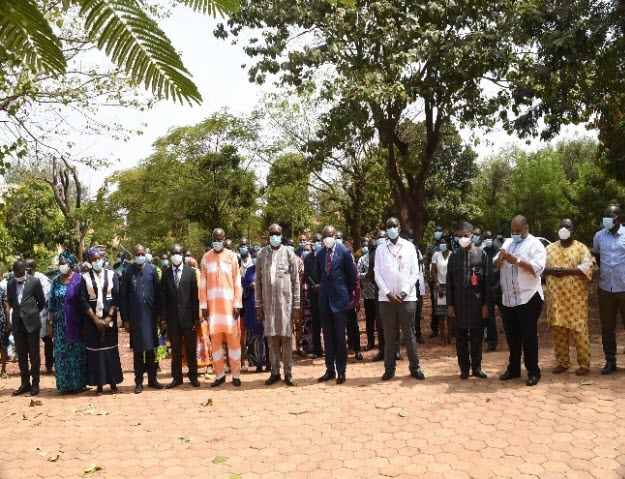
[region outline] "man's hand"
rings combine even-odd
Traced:
[[[516,264],[518,259],[515,255],[508,253],[507,253],[505,257],[505,259],[508,263],[512,264]]]
[[[456,317],[455,313],[455,309],[454,306],[448,306],[448,317],[453,319],[454,318]]]
[[[506,260],[508,254],[506,250],[507,249],[501,248],[499,251],[499,259],[504,260]]]
[[[445,295],[445,289],[440,287],[438,287],[438,296],[439,298],[443,298]]]
[[[390,303],[393,304],[400,304],[403,302],[402,301],[401,297],[397,295],[390,292],[387,294],[387,298],[388,298]]]
[[[482,319],[487,320],[489,316],[489,312],[487,304],[482,306],[482,312],[481,310],[482,315]]]
[[[104,319],[101,320],[97,318],[96,319],[94,322],[94,324],[98,330],[98,331],[100,334],[104,333],[104,331],[106,324]]]
[[[263,322],[264,320],[264,311],[262,307],[256,307],[256,313],[257,319],[259,322]]]
[[[239,308],[235,307],[233,309],[233,316],[235,320],[239,318],[240,311]]]
[[[208,320],[209,316],[209,314],[208,309],[202,309],[202,316],[204,320]]]
[[[130,333],[130,325],[128,321],[124,321],[123,324],[124,330],[127,332],[125,333]]]

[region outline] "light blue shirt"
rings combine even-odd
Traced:
[[[608,292],[625,292],[625,226],[621,225],[616,234],[613,234],[605,228],[597,232],[593,240],[593,253],[600,255],[600,267],[599,288]]]

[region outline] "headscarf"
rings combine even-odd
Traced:
[[[188,257],[190,258],[187,261],[187,265],[191,267],[196,268],[198,267],[197,262],[197,260],[192,257]]]
[[[251,254],[252,252],[257,254],[260,250],[261,248],[259,246],[255,245],[251,247],[250,246],[249,250]]]
[[[71,268],[74,268],[76,264],[76,260],[74,256],[70,251],[66,250],[59,255],[59,258],[63,259],[68,263]]]
[[[87,256],[88,261],[90,257],[95,254],[100,254],[101,252],[99,248],[97,247],[92,247],[88,250],[87,255]]]

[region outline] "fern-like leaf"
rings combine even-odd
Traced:
[[[59,39],[53,32],[39,7],[34,0],[0,0],[0,43],[5,51],[14,55],[18,59],[35,70],[41,70],[56,75],[63,75],[66,70],[66,61],[61,48],[61,43]]]
[[[224,16],[228,14],[234,13],[238,10],[240,5],[239,0],[177,0],[178,3],[185,5],[200,13],[215,16],[219,15]]]
[[[201,102],[201,96],[188,71],[184,66],[181,59],[168,38],[155,21],[148,17],[137,0],[75,0],[80,6],[89,37],[97,46],[107,54],[114,63],[125,70],[136,81],[142,83],[156,95],[166,99],[171,98],[175,101]]]

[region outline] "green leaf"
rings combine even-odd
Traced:
[[[82,7],[81,14],[84,18],[89,38],[110,57],[112,61],[132,76],[135,81],[142,83],[156,95],[161,98],[200,103],[202,98],[188,71],[184,66],[180,57],[167,37],[155,21],[148,17],[138,0],[77,0]]]
[[[0,45],[34,70],[42,70],[55,75],[61,75],[65,73],[67,64],[61,48],[61,43],[59,39],[53,32],[49,23],[34,0],[1,0],[0,5]]]
[[[238,11],[240,5],[238,0],[177,0],[177,2],[187,6],[200,13],[215,16],[219,15],[224,16]]]
[[[212,460],[213,464],[221,464],[226,462],[227,461],[227,457],[223,456],[217,456]]]
[[[96,464],[95,464],[90,467],[84,470],[84,474],[92,474],[98,471],[102,470],[102,467]]]

